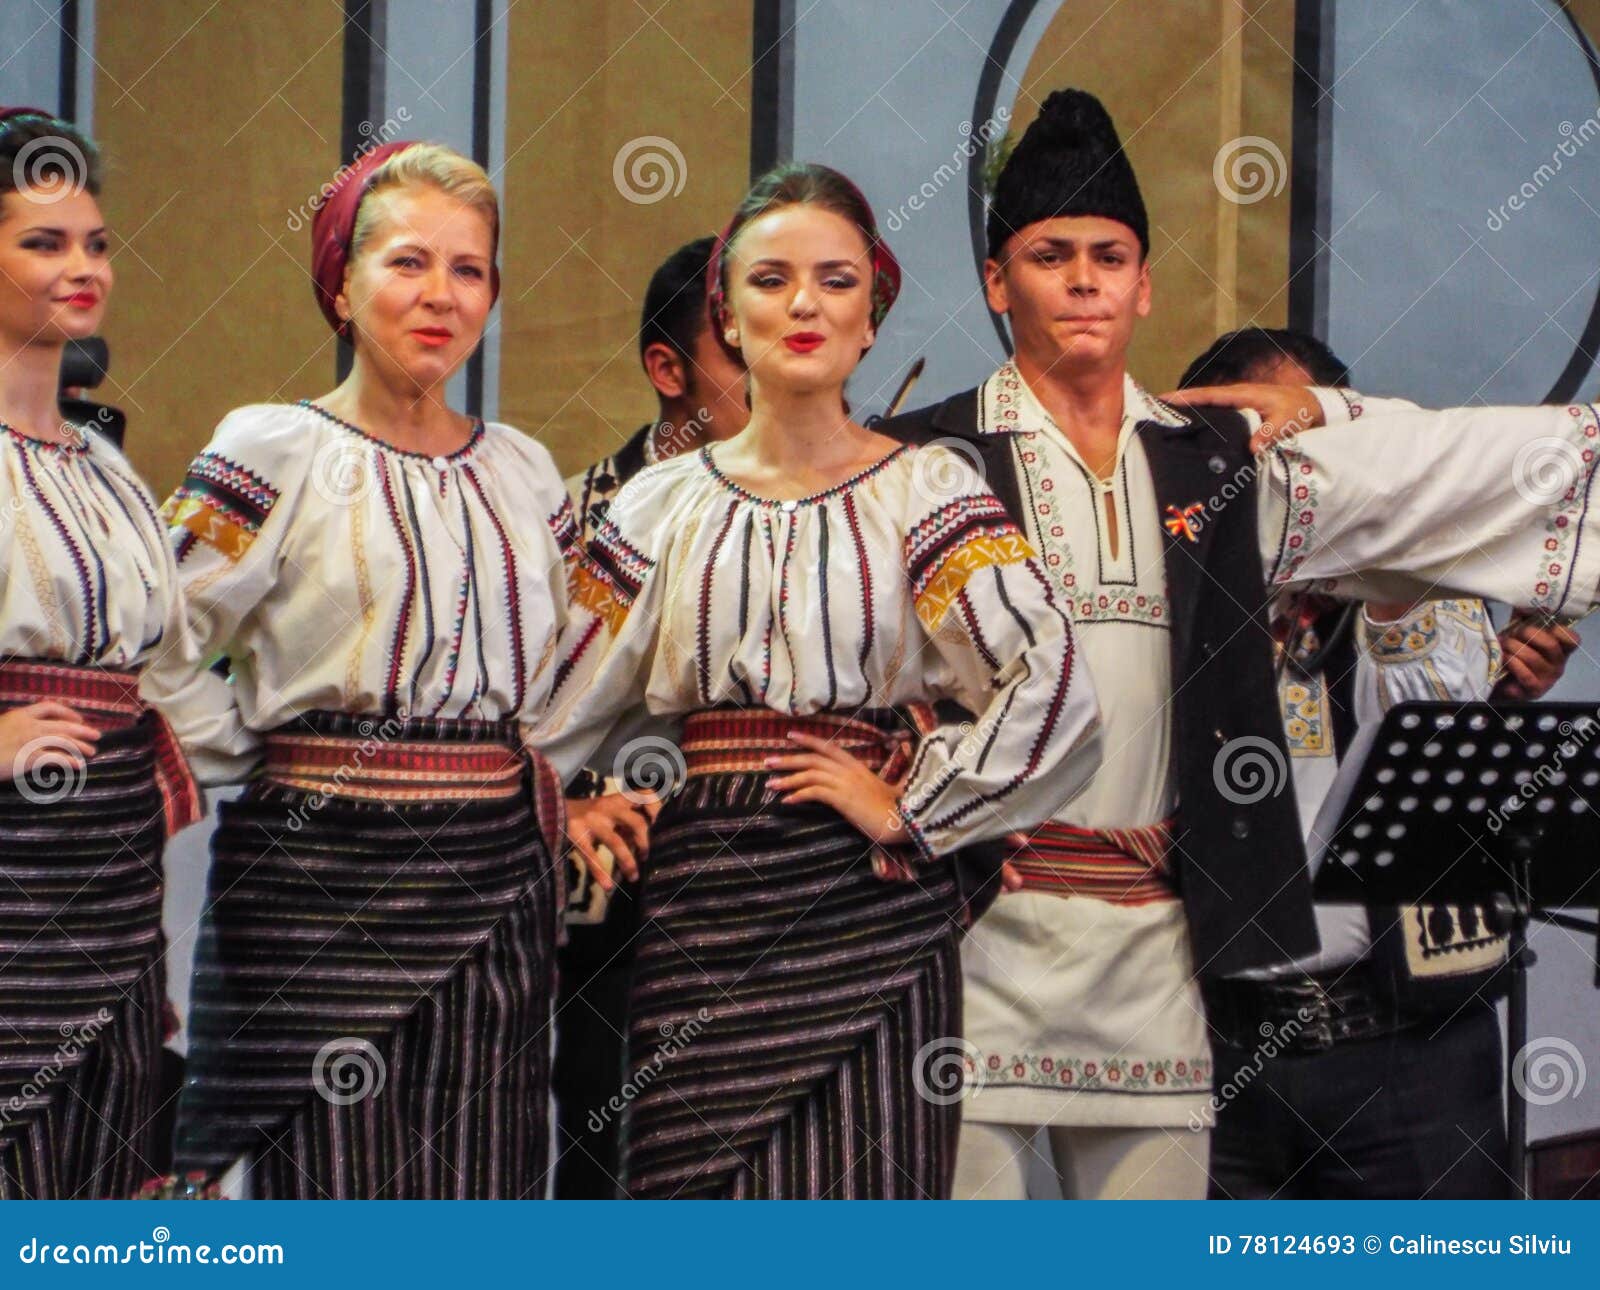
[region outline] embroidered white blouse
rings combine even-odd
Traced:
[[[1373,622],[1364,611],[1358,614],[1353,714],[1360,731],[1375,730],[1385,713],[1397,703],[1424,700],[1472,701],[1486,698],[1499,676],[1502,652],[1484,603],[1475,599],[1421,602],[1395,622]],[[1297,676],[1290,670],[1279,684],[1297,805],[1314,872],[1318,858],[1338,824],[1338,810],[1323,814],[1324,803],[1346,799],[1363,759],[1353,752],[1341,763],[1336,759],[1329,697],[1322,677]],[[1371,932],[1367,911],[1359,905],[1315,905],[1320,951],[1289,964],[1244,975],[1262,976],[1333,969],[1357,960],[1371,948]]]
[[[1600,574],[1600,517],[1588,508],[1597,422],[1592,407],[1421,411],[1407,404],[1330,390],[1317,392],[1329,423],[1258,457],[1257,527],[1266,577],[1273,586],[1391,602],[1475,594],[1579,617],[1593,608]],[[965,1117],[982,1122],[1182,1126],[1204,1110],[1212,1067],[1183,908],[1176,900],[1129,907],[1023,891],[1003,898],[974,927],[963,948],[966,1036],[976,1053],[970,1078],[983,1091],[964,1104]],[[1109,480],[1096,477],[1009,361],[979,389],[979,431],[1010,434],[1027,534],[1072,615],[1081,660],[1094,685],[1101,714],[1102,769],[1054,818],[1095,829],[1153,825],[1176,811],[1169,710],[1173,692],[1163,522],[1137,422],[1179,426],[1185,419],[1126,377],[1117,458]],[[1239,484],[1220,476],[1217,496],[1192,499],[1202,512],[1239,498]],[[1422,686],[1426,668],[1410,670],[1393,684]]]
[[[151,495],[110,441],[90,431],[76,446],[41,442],[0,427],[0,516],[4,517],[8,555],[0,569],[0,657],[34,658],[76,665],[139,670],[164,653],[182,656],[185,644],[175,566]]]
[[[614,719],[642,700],[657,717],[725,705],[758,706],[792,714],[889,707],[950,697],[980,717],[973,725],[941,727],[922,740],[900,806],[912,835],[933,855],[1045,819],[1081,789],[1098,763],[1095,699],[1074,659],[1071,627],[1022,536],[964,458],[946,449],[900,447],[874,467],[822,494],[782,503],[753,497],[719,473],[709,450],[677,457],[643,472],[621,490],[576,571],[572,624],[562,642],[561,672],[539,744],[565,777],[581,765]]]
[[[566,556],[575,544],[571,507],[553,462],[544,447],[504,424],[477,425],[468,444],[451,455],[430,457],[393,448],[310,404],[248,406],[228,414],[163,511],[171,529],[190,627],[202,664],[227,656],[232,684],[202,666],[163,668],[152,678],[157,696],[205,783],[243,779],[259,756],[262,735],[299,713],[321,709],[357,714],[517,719],[526,725],[539,713],[548,692],[553,647],[565,618]]]

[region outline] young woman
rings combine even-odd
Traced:
[[[859,191],[837,171],[809,165],[779,169],[754,185],[712,257],[708,295],[716,331],[749,368],[753,415],[741,435],[645,471],[621,491],[575,574],[573,616],[541,745],[563,771],[579,766],[610,719],[642,699],[656,715],[682,715],[687,784],[665,805],[653,831],[632,992],[626,1188],[631,1196],[936,1197],[948,1193],[960,1100],[938,1077],[960,1036],[958,936],[970,897],[948,855],[959,846],[1037,823],[1080,787],[1095,764],[1093,695],[1073,667],[1070,629],[1020,535],[965,460],[943,448],[904,449],[849,418],[843,389],[897,293],[900,272]],[[975,725],[933,727],[925,703],[950,697],[980,716]]]
[[[227,416],[167,507],[201,656],[226,656],[232,684],[206,668],[162,673],[165,702],[205,779],[233,782],[259,767],[242,801],[222,807],[194,981],[189,1080],[178,1115],[178,1165],[217,1174],[247,1156],[247,1191],[258,1197],[542,1197],[548,1155],[549,1013],[561,891],[553,855],[563,826],[559,786],[522,744],[522,724],[544,704],[552,650],[565,613],[565,558],[574,527],[562,483],[546,450],[510,427],[469,418],[445,405],[444,384],[479,344],[497,289],[498,200],[484,172],[473,162],[435,144],[390,143],[345,169],[313,224],[315,290],[331,326],[354,344],[350,377],[327,395],[297,404],[243,407]],[[642,840],[644,817],[614,803],[585,806]]]
[[[99,161],[94,145],[72,126],[36,108],[0,109],[0,527],[7,556],[0,564],[0,1198],[126,1198],[153,1172],[163,1002],[161,857],[165,836],[198,815],[198,794],[166,725],[139,699],[140,672],[163,652],[183,653],[183,626],[172,559],[150,495],[109,441],[63,422],[56,401],[64,345],[98,331],[112,283],[109,237],[98,205]]]

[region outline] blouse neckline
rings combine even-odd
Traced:
[[[0,427],[17,441],[37,448],[58,453],[69,453],[73,455],[81,455],[90,449],[90,437],[86,433],[79,431],[75,440],[71,442],[39,439],[26,434],[0,419]]]
[[[721,486],[747,502],[766,507],[793,511],[801,506],[815,504],[859,486],[909,449],[912,445],[901,443],[876,462],[830,488],[803,497],[791,499],[766,498],[750,492],[725,475],[715,463],[709,444],[701,449],[699,455],[706,469]]]
[[[468,441],[461,447],[447,454],[433,454],[400,448],[367,432],[308,399],[301,399],[297,405],[318,415],[337,426],[383,449],[401,456],[429,462],[452,461],[466,456],[476,448],[486,433],[482,418],[474,418]]]

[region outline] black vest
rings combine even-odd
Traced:
[[[1171,862],[1185,906],[1197,969],[1204,976],[1224,976],[1306,955],[1318,948],[1307,865],[1275,684],[1265,576],[1259,549],[1255,476],[1246,420],[1229,410],[1185,410],[1188,425],[1138,424],[1162,516],[1201,502],[1208,510],[1193,540],[1164,529],[1163,556],[1171,611],[1172,747],[1179,803]],[[980,461],[988,486],[1026,530],[1011,434],[978,432],[978,391],[972,389],[937,405],[882,422],[879,431],[911,444],[956,439]],[[1228,774],[1244,738],[1265,755],[1268,791],[1252,802],[1256,787]]]

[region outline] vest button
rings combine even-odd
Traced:
[[[1225,472],[1226,468],[1226,461],[1220,456],[1214,455],[1209,458],[1208,465],[1211,471],[1216,474],[1221,474]]]
[[[1248,821],[1243,817],[1236,817],[1231,823],[1231,832],[1235,838],[1242,839],[1247,838],[1251,830]]]

